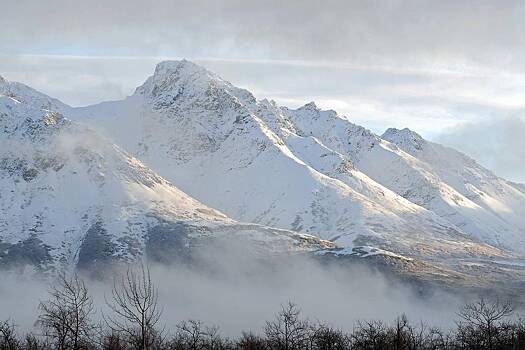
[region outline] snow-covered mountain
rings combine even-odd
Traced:
[[[522,186],[502,179],[483,167],[467,156],[453,149],[424,140],[420,135],[408,129],[399,130],[395,129],[389,129],[383,134],[382,138],[393,143],[405,152],[421,161],[429,173],[456,191],[456,198],[452,200],[446,200],[450,217],[467,232],[491,244],[520,249],[525,252],[525,193]],[[432,206],[421,204],[432,210]],[[414,197],[415,202],[422,200]]]
[[[381,138],[362,127],[353,124],[333,111],[322,111],[311,104],[296,110],[282,109],[285,115],[302,134],[311,135],[330,148],[350,158],[355,166],[369,176],[373,180],[413,203],[435,213],[470,236],[495,246],[525,252],[525,218],[524,214],[525,196],[520,187],[496,176],[460,152],[427,141],[408,129],[402,130],[388,129]]]
[[[475,163],[459,153],[445,149],[439,157],[430,152],[422,155],[404,146],[389,130],[383,138],[349,121],[333,111],[320,111],[313,102],[295,110],[279,106],[272,101],[258,100],[248,91],[238,88],[202,67],[184,60],[159,63],[152,76],[127,99],[76,109],[72,113],[75,118],[98,128],[120,145],[187,194],[235,219],[313,234],[347,247],[372,246],[411,256],[430,258],[442,257],[505,256],[504,250],[525,251],[525,220],[519,218],[525,201],[525,195],[519,187],[496,177],[476,164],[477,183],[469,174]],[[486,200],[472,197],[474,188],[486,194]],[[505,214],[509,207],[515,214]]]
[[[224,239],[237,242],[248,241],[268,252],[315,250],[335,246],[312,236],[250,224],[242,224],[188,196],[115,144],[81,123],[73,122],[64,116],[71,108],[24,85],[0,79],[0,267],[8,267],[32,265],[45,270],[61,266],[75,266],[97,270],[114,260],[131,260],[143,254],[155,259],[169,262],[189,256],[193,246],[198,246],[203,240]]]
[[[0,267],[29,264],[45,269],[62,265],[95,268],[115,260],[131,260],[143,254],[162,261],[188,259],[194,247],[218,238],[231,242],[250,241],[265,252],[308,251],[342,246],[337,255],[368,255],[378,253],[393,257],[410,257],[438,264],[446,260],[459,274],[482,261],[499,264],[525,252],[525,185],[512,183],[498,177],[461,153],[425,140],[410,130],[390,129],[378,136],[331,110],[322,111],[313,102],[295,110],[279,106],[274,101],[258,100],[248,91],[238,88],[202,67],[184,60],[159,63],[151,77],[128,98],[81,108],[73,108],[21,84],[0,80]]]

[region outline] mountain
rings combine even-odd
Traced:
[[[296,109],[279,106],[274,101],[260,100],[204,68],[184,60],[159,63],[151,77],[126,99],[75,109],[28,87],[0,78],[0,268],[21,268],[31,265],[43,271],[75,266],[89,271],[98,271],[114,262],[130,261],[142,257],[165,263],[198,263],[203,256],[213,265],[214,252],[247,252],[248,258],[294,253],[313,252],[316,258],[341,265],[363,263],[412,282],[442,286],[494,288],[515,296],[523,280],[523,224],[524,185],[503,180],[457,151],[427,141],[411,130],[388,129],[381,137],[331,110],[320,110],[313,102]]]
[[[299,133],[314,137],[328,147],[348,157],[355,166],[376,182],[386,187],[405,199],[438,215],[471,237],[501,248],[525,252],[525,224],[524,215],[525,196],[518,186],[496,176],[466,156],[452,149],[428,142],[415,133],[407,129],[401,131],[393,129],[387,130],[381,138],[360,126],[353,124],[333,111],[322,111],[311,104],[295,110],[281,109],[286,118],[295,126]]]
[[[70,120],[63,114],[72,112],[72,108],[22,84],[9,82],[1,78],[0,86],[0,268],[23,268],[29,265],[44,271],[74,266],[96,272],[115,261],[129,261],[144,255],[155,261],[172,262],[191,258],[193,250],[208,241],[223,240],[233,245],[248,242],[255,252],[270,253],[294,251],[308,251],[334,247],[334,245],[311,236],[257,225],[240,223],[190,197],[111,141],[101,136],[88,126]]]
[[[508,250],[516,247],[496,237],[506,236],[520,242],[522,222],[518,220],[501,228],[495,219],[473,209],[475,204],[433,172],[428,164],[396,145],[347,120],[333,111],[321,111],[313,102],[295,110],[279,106],[272,101],[258,100],[248,91],[238,88],[202,67],[185,60],[162,62],[157,66],[153,75],[128,98],[76,109],[72,112],[74,118],[97,128],[187,194],[237,220],[308,233],[330,240],[351,250],[359,246],[367,246],[391,251],[398,254],[425,258],[508,257]],[[525,203],[518,194],[515,201]]]
[[[383,134],[382,138],[393,143],[403,151],[421,161],[425,168],[432,176],[456,191],[453,195],[457,196],[453,201],[447,200],[448,208],[443,208],[447,215],[468,233],[494,245],[525,251],[525,198],[523,186],[504,180],[478,164],[471,158],[453,149],[424,140],[420,135],[408,129],[399,130],[395,129],[389,129]],[[427,208],[433,210],[431,205],[426,205],[421,199],[413,195],[415,202],[419,201]],[[396,192],[406,190],[396,186]]]

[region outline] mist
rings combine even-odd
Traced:
[[[285,256],[254,256],[254,249],[243,247],[244,243],[234,242],[227,247],[223,244],[206,247],[193,256],[191,264],[178,264],[170,266],[149,262],[153,282],[159,291],[159,304],[163,310],[161,323],[169,330],[174,330],[176,325],[184,320],[193,319],[202,320],[205,324],[219,326],[222,334],[229,336],[238,336],[243,331],[261,332],[266,320],[271,320],[281,306],[289,301],[296,303],[302,310],[303,316],[313,321],[322,321],[340,329],[350,331],[358,320],[382,320],[389,322],[404,313],[416,323],[421,320],[433,325],[444,327],[451,326],[461,299],[442,292],[437,292],[422,297],[407,285],[402,284],[361,263],[336,265],[323,263],[317,258],[304,254]],[[38,303],[48,298],[47,291],[54,277],[34,279],[27,273],[22,276],[4,271],[0,276],[0,319],[12,319],[20,330],[32,330],[38,315]],[[122,267],[107,274],[104,280],[85,278],[86,284],[95,302],[97,320],[102,321],[102,313],[109,313],[104,299],[110,300],[113,281],[122,271]]]

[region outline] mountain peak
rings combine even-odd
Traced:
[[[142,95],[154,101],[155,110],[177,105],[180,101],[199,100],[201,104],[206,99],[208,103],[217,104],[224,100],[226,95],[231,103],[239,103],[239,101],[250,103],[255,103],[256,99],[249,91],[236,87],[218,75],[208,70],[204,67],[184,59],[179,61],[164,61],[157,64],[154,74],[147,79],[145,83],[136,89],[135,95]]]
[[[170,75],[175,73],[183,75],[188,75],[198,73],[209,73],[205,68],[185,59],[180,60],[172,60],[162,61],[156,65],[154,76],[158,76],[156,77]]]
[[[422,139],[422,138],[419,134],[412,130],[408,128],[399,129],[395,128],[388,128],[384,133],[382,137],[396,136],[397,137],[411,137],[413,138]]]
[[[56,112],[62,112],[70,108],[69,106],[56,99],[50,97],[22,83],[8,80],[0,76],[0,95],[5,95],[9,99],[19,104],[22,103],[26,109],[31,108],[35,111],[39,111],[44,110]]]
[[[413,131],[408,128],[401,129],[393,128],[388,128],[381,137],[381,138],[395,144],[399,146],[409,146],[417,150],[421,150],[423,146],[426,142],[424,138],[414,131]]]
[[[312,101],[299,108],[301,110],[316,111],[320,111],[320,109],[316,104],[314,101]]]
[[[189,88],[195,90],[206,90],[212,81],[223,81],[220,78],[205,68],[190,61],[184,59],[179,61],[173,60],[169,61],[165,61],[158,63],[152,76],[148,78],[146,82],[136,90],[136,93],[154,96],[154,97],[162,95],[176,96],[185,88]]]

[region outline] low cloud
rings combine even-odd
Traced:
[[[152,278],[159,289],[159,303],[163,310],[162,323],[166,325],[166,329],[173,330],[180,321],[187,319],[198,319],[207,323],[220,326],[222,333],[236,337],[242,330],[260,332],[266,320],[270,320],[285,302],[292,301],[300,305],[304,316],[313,321],[320,320],[345,330],[351,330],[357,320],[380,319],[390,322],[404,312],[414,321],[424,320],[434,325],[447,327],[452,324],[460,299],[441,292],[429,293],[422,298],[407,285],[403,285],[361,264],[325,265],[312,258],[299,257],[260,259],[251,254],[245,253],[234,243],[230,248],[221,245],[222,250],[212,249],[203,251],[204,258],[198,263],[190,266],[179,266],[152,265]],[[23,330],[31,330],[37,317],[37,308],[39,301],[48,298],[46,291],[51,280],[37,280],[12,274],[0,273],[0,317],[12,319]],[[98,320],[103,312],[108,312],[103,296],[110,296],[111,283],[89,280],[87,284],[95,301]]]

